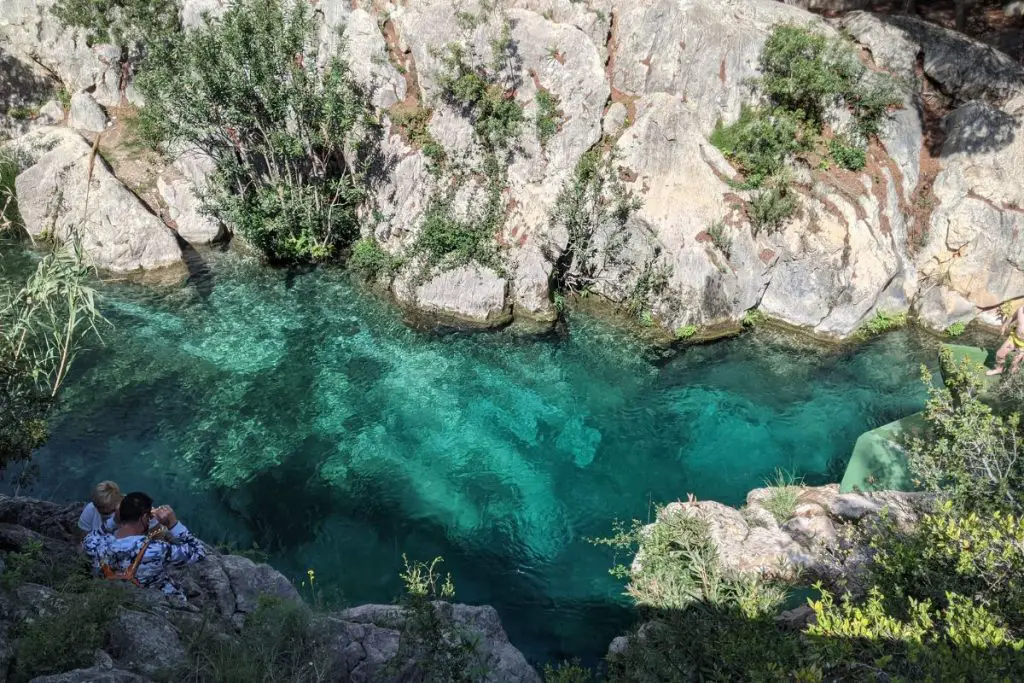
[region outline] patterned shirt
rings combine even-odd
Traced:
[[[191,534],[184,524],[178,522],[169,532],[172,542],[161,540],[153,540],[149,544],[135,574],[136,579],[143,588],[159,588],[166,595],[178,595],[184,597],[182,591],[172,582],[167,572],[168,567],[190,565],[205,558],[205,550],[201,541]],[[99,574],[104,563],[118,573],[125,573],[135,560],[146,541],[146,536],[136,535],[120,538],[101,530],[88,533],[83,542],[83,549],[92,561],[94,570]]]

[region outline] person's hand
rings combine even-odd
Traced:
[[[158,521],[169,529],[173,528],[177,523],[176,515],[171,506],[161,506],[153,510],[154,515]]]

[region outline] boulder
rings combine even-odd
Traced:
[[[210,244],[221,239],[224,232],[223,226],[214,218],[203,211],[202,202],[196,194],[188,180],[166,173],[157,177],[157,189],[162,199],[167,204],[168,217],[174,224],[176,233],[189,244]]]
[[[163,617],[155,614],[122,609],[110,629],[111,651],[119,667],[149,677],[166,676],[175,672],[186,661],[186,652],[177,631],[171,623]]]
[[[181,251],[173,234],[141,201],[118,180],[98,155],[93,155],[90,145],[74,132],[64,129],[42,129],[36,139],[47,139],[52,145],[28,168],[17,176],[16,185],[19,207],[26,230],[33,238],[45,235],[66,243],[77,235],[85,255],[98,267],[117,272],[159,268],[181,263]]]
[[[222,555],[221,560],[222,566],[231,583],[236,602],[236,611],[244,613],[254,612],[262,595],[295,602],[301,602],[301,598],[294,586],[288,579],[268,565],[255,563],[247,558],[235,555]]]
[[[68,125],[77,129],[89,132],[102,132],[108,127],[109,120],[105,112],[89,94],[84,92],[74,93],[71,99],[70,109],[68,115]]]
[[[332,673],[334,678],[356,682],[418,680],[414,643],[403,644],[407,615],[405,608],[387,605],[363,605],[332,616],[329,623],[336,653],[336,665],[339,670]],[[442,624],[460,634],[463,641],[472,644],[472,657],[474,665],[487,672],[482,680],[495,683],[540,683],[541,679],[519,651],[510,643],[501,625],[497,612],[489,606],[482,607],[437,602],[432,605]]]
[[[41,107],[37,119],[40,124],[49,126],[58,125],[65,121],[66,113],[61,103],[56,100],[49,100]]]
[[[427,313],[473,325],[488,326],[499,326],[508,322],[511,318],[508,297],[508,281],[493,270],[474,265],[467,265],[437,274],[422,284],[409,283],[395,288],[400,301]]]

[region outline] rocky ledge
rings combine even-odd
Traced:
[[[96,652],[95,666],[33,679],[41,683],[122,682],[141,683],[179,669],[186,662],[186,635],[203,628],[211,631],[210,638],[235,638],[245,621],[266,596],[302,605],[302,599],[290,581],[271,567],[208,547],[208,558],[175,576],[189,597],[187,606],[168,600],[158,592],[129,588],[132,597],[112,618],[107,648]],[[416,648],[405,647],[407,611],[396,605],[365,605],[341,611],[315,615],[318,629],[326,635],[329,651],[323,680],[368,681],[417,681]],[[23,552],[33,544],[40,544],[46,562],[56,566],[78,553],[74,535],[81,505],[61,505],[27,498],[0,496],[0,552],[5,561],[10,553]],[[434,602],[435,616],[471,643],[474,669],[487,672],[485,681],[539,683],[540,677],[510,642],[493,607]],[[0,592],[0,680],[7,680],[8,669],[18,646],[19,627],[60,608],[61,596],[50,586],[21,582]]]
[[[507,24],[517,57],[514,97],[532,120],[544,91],[558,102],[562,123],[543,145],[528,125],[515,143],[503,196],[507,217],[499,235],[502,269],[467,267],[411,286],[413,263],[386,283],[405,305],[462,322],[494,327],[515,318],[549,321],[557,317],[551,289],[552,274],[568,249],[569,235],[551,219],[581,157],[597,147],[613,154],[621,183],[643,201],[625,227],[629,247],[594,274],[594,293],[623,305],[656,265],[668,278],[642,313],[667,330],[735,325],[750,308],[821,336],[846,337],[877,313],[912,313],[933,330],[978,317],[991,321],[1000,304],[1024,296],[1024,194],[1020,161],[1024,154],[1024,68],[994,48],[915,19],[856,12],[829,21],[790,4],[760,0],[500,0],[465,40],[481,59]],[[120,108],[142,105],[118,45],[89,45],[81,32],[61,27],[51,10],[55,0],[0,0],[0,61],[18,87],[0,102],[0,135],[14,136],[48,124],[43,152],[24,158],[17,191],[32,234],[83,222],[85,249],[100,266],[119,271],[166,266],[181,259],[175,237],[202,244],[224,237],[224,228],[197,209],[210,168],[189,151],[171,155],[142,174],[159,182],[136,182],[129,163],[109,165],[89,155],[90,143],[66,128],[76,128],[91,141],[102,129],[105,147],[118,140]],[[771,28],[784,21],[851,36],[871,68],[890,72],[902,86],[904,106],[890,115],[862,173],[798,164],[792,169],[802,208],[780,231],[754,234],[748,214],[752,195],[732,184],[736,172],[708,139],[717,122],[736,121]],[[416,241],[437,183],[425,154],[402,128],[400,113],[425,113],[429,134],[451,159],[479,157],[471,122],[440,95],[440,48],[460,34],[465,16],[486,15],[474,0],[456,6],[447,0],[407,2],[335,2],[319,11],[321,45],[334,47],[342,30],[354,75],[367,90],[386,133],[380,149],[386,174],[374,179],[369,209],[382,219],[363,229],[388,252],[399,253]],[[229,5],[220,0],[182,0],[182,25],[193,28],[204,12],[215,17]],[[721,223],[732,241],[727,255],[708,239],[707,227]],[[49,97],[61,86],[73,95],[69,113]],[[597,249],[614,236],[595,235]],[[91,182],[88,211],[80,201]]]

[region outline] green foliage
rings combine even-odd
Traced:
[[[173,679],[193,683],[246,683],[250,681],[311,683],[327,680],[333,654],[326,633],[318,629],[307,607],[292,602],[265,596],[260,598],[257,609],[248,615],[238,637],[224,637],[204,623],[200,628],[186,631],[192,635],[186,642],[187,663]]]
[[[728,228],[723,221],[715,221],[706,230],[710,238],[713,245],[727,258],[731,256],[732,240],[727,233]]]
[[[564,120],[564,114],[559,108],[559,98],[548,91],[540,88],[536,96],[537,108],[535,123],[538,139],[542,147],[546,147],[547,143],[559,130]]]
[[[853,112],[859,133],[867,138],[878,133],[881,122],[889,109],[902,103],[892,79],[882,74],[868,74],[866,67],[857,59],[853,46],[841,39],[833,39],[800,26],[784,24],[774,28],[761,53],[761,68],[764,75],[760,83],[763,91],[773,104],[803,116],[816,130],[820,130],[825,113],[830,106],[844,102]]]
[[[564,291],[583,292],[590,288],[604,269],[623,264],[623,251],[631,240],[625,225],[631,214],[641,206],[641,200],[626,188],[614,167],[615,154],[603,155],[601,150],[595,147],[584,154],[577,164],[572,178],[559,193],[550,221],[552,230],[565,230],[568,235],[567,245],[556,267],[554,277],[556,288]],[[635,289],[631,304],[636,315],[647,307],[642,297],[650,293],[652,286],[661,285],[653,272],[649,272],[644,288]]]
[[[874,317],[861,325],[856,334],[863,339],[897,329],[904,327],[907,322],[907,313],[898,313],[882,310],[877,310]]]
[[[758,309],[749,309],[744,314],[742,321],[742,325],[745,327],[754,327],[764,322],[766,318],[764,314]]]
[[[147,102],[140,115],[140,129],[151,141],[194,145],[210,154],[218,165],[206,200],[211,210],[273,261],[320,261],[329,259],[358,236],[357,208],[364,196],[359,173],[346,159],[346,152],[366,141],[357,131],[365,128],[367,107],[340,55],[331,55],[326,67],[320,69],[316,25],[307,3],[284,3],[280,0],[246,0],[232,5],[222,17],[196,29],[152,45],[137,83]]]
[[[1019,517],[996,510],[990,513],[964,512],[956,508],[953,501],[945,501],[932,513],[924,516],[916,527],[909,531],[901,531],[891,520],[885,519],[880,533],[873,534],[871,545],[874,555],[871,572],[874,583],[885,588],[889,597],[929,602],[944,609],[950,607],[949,593],[975,597],[986,608],[999,615],[1019,634],[1024,628],[1024,526]]]
[[[1024,671],[1024,641],[1014,638],[996,615],[967,597],[951,593],[946,594],[944,608],[934,608],[930,602],[908,599],[895,604],[877,588],[871,588],[867,600],[859,602],[847,599],[837,606],[830,594],[824,593],[820,600],[812,603],[817,621],[805,630],[811,640],[816,658],[828,666],[831,680],[846,680],[848,676],[859,676],[866,670],[874,672],[874,680],[1009,680]]]
[[[385,251],[373,236],[360,238],[353,246],[352,253],[348,262],[350,267],[366,280],[376,280],[382,277],[392,277],[402,265],[402,259]]]
[[[409,140],[412,145],[422,150],[424,154],[436,167],[444,163],[446,156],[443,148],[430,132],[428,124],[433,112],[431,109],[420,106],[410,108],[403,105],[395,105],[389,113],[393,123],[404,129]]]
[[[657,253],[642,265],[641,270],[626,302],[627,310],[642,320],[650,316],[650,324],[654,324],[649,310],[653,297],[664,293],[668,287],[672,269],[669,264],[657,262]]]
[[[106,645],[108,628],[127,594],[118,587],[93,580],[86,579],[65,586],[58,591],[56,599],[40,617],[20,624],[16,629],[17,641],[12,668],[12,681],[27,681],[33,678],[91,666],[97,650]]]
[[[31,120],[37,117],[39,113],[39,106],[13,106],[8,108],[6,115],[12,119],[19,120]]]
[[[1024,371],[1019,370],[1016,372],[1005,372],[1001,375],[1001,379],[996,393],[999,404],[1003,407],[1011,411],[1020,412],[1024,411]]]
[[[1024,447],[1019,413],[1000,416],[980,400],[981,382],[978,368],[966,361],[955,363],[948,349],[943,349],[940,356],[946,384],[936,387],[928,383],[930,396],[926,409],[929,432],[926,438],[912,438],[907,445],[909,463],[918,483],[926,489],[938,492],[952,500],[958,510],[983,512],[1001,509],[1017,516],[1024,512],[1024,459],[1021,452]],[[926,369],[922,367],[922,379],[931,378]]]
[[[96,325],[102,318],[96,307],[96,294],[89,284],[94,272],[83,264],[76,242],[68,249],[58,248],[44,256],[27,282],[20,288],[9,282],[0,283],[0,466],[30,457],[32,450],[44,443],[47,435],[45,418],[53,405],[83,343],[98,334]]]
[[[719,121],[710,138],[711,142],[744,172],[745,180],[744,187],[757,188],[765,184],[768,179],[782,172],[788,157],[806,147],[803,130],[803,122],[799,116],[782,108],[742,107],[740,119],[726,127]]]
[[[765,481],[765,485],[769,490],[768,496],[760,502],[761,506],[773,515],[777,522],[781,524],[793,516],[802,488],[802,482],[781,468],[776,468],[773,479]]]
[[[450,43],[441,55],[443,69],[437,79],[443,98],[450,104],[459,108],[469,116],[479,139],[491,150],[507,150],[518,135],[525,118],[522,106],[514,99],[515,92],[502,80],[503,64],[511,56],[510,26],[506,23],[500,38],[492,42],[492,62],[488,65],[470,63],[465,46],[458,43]]]
[[[0,150],[0,238],[6,233],[21,224],[18,208],[15,191],[15,181],[19,171],[19,165],[14,157]]]
[[[678,328],[675,333],[676,338],[680,340],[685,340],[695,336],[699,329],[698,325],[692,324],[688,324]]]
[[[179,20],[179,4],[174,0],[60,0],[51,10],[64,26],[85,28],[88,44],[109,43],[125,47],[150,44],[181,31]]]
[[[454,586],[450,573],[442,576],[438,568],[443,561],[439,556],[428,562],[411,562],[403,555],[405,570],[399,575],[406,587],[404,602],[406,617],[400,640],[398,656],[393,661],[397,663],[411,661],[422,676],[420,680],[465,683],[484,679],[486,671],[480,671],[475,656],[476,645],[473,639],[447,616],[446,604],[454,597]]]
[[[590,683],[594,678],[593,672],[588,668],[583,666],[577,658],[573,660],[560,662],[556,665],[546,664],[543,670],[543,677],[544,683]]]
[[[846,136],[837,136],[828,141],[828,146],[829,152],[833,160],[840,166],[851,171],[860,171],[866,166],[866,150],[862,147],[854,143]]]
[[[966,331],[966,324],[962,321],[957,321],[948,326],[945,331],[946,335],[953,338],[961,336]]]
[[[501,271],[502,267],[499,257],[496,236],[503,226],[505,218],[505,206],[502,194],[504,186],[504,175],[495,169],[496,176],[488,178],[484,193],[484,201],[482,207],[470,207],[468,214],[456,211],[454,189],[446,194],[436,193],[431,197],[424,212],[422,225],[413,248],[414,253],[423,256],[426,270],[435,267],[445,271],[474,262]],[[486,160],[488,166],[497,169],[497,158],[492,155]]]
[[[750,201],[749,214],[753,232],[755,236],[762,231],[766,231],[770,234],[776,232],[782,228],[790,217],[796,212],[797,206],[796,194],[791,188],[787,180],[776,177],[772,183],[758,191]]]

